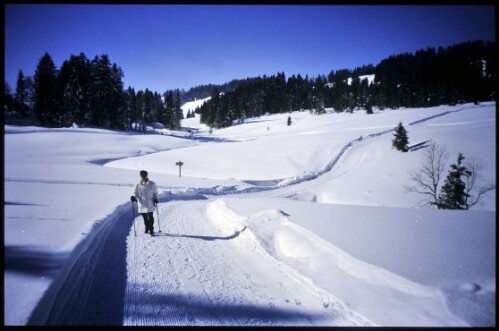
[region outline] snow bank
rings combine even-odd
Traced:
[[[445,326],[467,326],[465,322],[458,319],[448,311],[442,293],[436,288],[422,285],[406,279],[379,267],[360,261],[319,236],[288,220],[285,212],[275,209],[265,210],[246,217],[237,214],[228,208],[223,200],[219,199],[207,205],[207,217],[229,234],[244,227],[249,228],[245,232],[243,238],[254,237],[262,249],[274,259],[285,264],[302,275],[312,280],[315,285],[342,299],[350,307],[376,324],[386,326],[436,325]],[[401,314],[399,307],[403,305],[405,311]],[[254,246],[248,243],[248,247]]]

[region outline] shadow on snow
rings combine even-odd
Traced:
[[[223,240],[230,240],[235,238],[239,236],[242,232],[246,230],[246,225],[244,228],[240,230],[229,236],[224,237],[210,236],[189,235],[174,234],[164,233],[156,233],[155,236],[158,237],[165,236],[167,237],[184,238],[199,239],[208,241]]]
[[[271,305],[254,305],[249,303],[239,302],[229,303],[225,300],[216,296],[204,297],[193,295],[181,295],[173,293],[160,293],[148,294],[138,289],[141,285],[135,284],[138,288],[130,293],[135,299],[139,306],[130,305],[124,308],[129,319],[126,324],[131,325],[196,326],[211,326],[222,325],[226,326],[291,325],[309,325],[327,318],[326,311],[322,314],[302,311],[298,308],[294,309],[277,308]]]
[[[132,213],[128,204],[124,204],[104,220],[94,225],[88,239],[79,243],[66,260],[63,267],[57,275],[32,313],[28,321],[27,325],[123,325],[123,311],[127,277],[126,259],[127,255],[127,241],[132,225]],[[35,256],[30,261],[39,257]]]
[[[44,251],[43,249],[29,246],[12,246],[6,245],[4,248],[4,271],[16,272],[38,276],[49,276],[53,277],[62,267],[69,254],[67,253],[56,253]]]

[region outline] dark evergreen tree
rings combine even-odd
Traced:
[[[155,118],[154,120],[155,122],[159,122],[161,123],[166,127],[165,123],[162,123],[161,118],[165,110],[165,106],[162,99],[161,95],[157,92],[154,92],[153,97],[153,102],[154,114]]]
[[[110,90],[112,87],[110,68],[111,65],[107,54],[100,57],[96,56],[92,61],[92,67],[91,78],[92,82],[91,99],[91,112],[90,125],[98,127],[106,127],[107,117],[106,113],[110,98]]]
[[[334,72],[331,72],[328,77],[328,86],[327,95],[326,99],[329,107],[333,107],[336,112],[343,112],[351,109],[352,103],[351,98],[352,100],[351,90],[348,84],[348,80],[352,74],[350,70],[345,69]]]
[[[181,106],[180,92],[177,89],[174,105],[174,109],[172,126],[175,130],[179,130],[181,127],[181,121],[183,118],[183,112]]]
[[[6,81],[4,87],[4,116],[8,116],[15,112],[15,99],[13,95],[11,94],[11,90],[9,85]]]
[[[23,118],[27,116],[28,110],[28,97],[25,78],[22,70],[19,70],[18,77],[16,86],[15,101],[15,110],[18,117]]]
[[[350,99],[349,100],[349,107],[348,109],[351,113],[356,108],[360,106],[364,103],[361,99],[361,82],[359,78],[360,77],[353,77],[352,76],[351,81],[349,88]]]
[[[124,125],[126,130],[134,130],[133,123],[137,123],[139,117],[136,108],[137,104],[136,103],[136,95],[135,91],[132,87],[128,87],[125,93],[124,106],[124,110],[123,108],[124,114],[125,123]]]
[[[90,78],[92,69],[89,61],[82,52],[78,56],[72,55],[69,60],[64,62],[62,66],[58,77],[60,98],[66,124],[69,125],[74,122],[80,125],[86,126],[90,124],[91,117],[90,104],[91,82]]]
[[[232,114],[231,121],[236,120],[240,121],[244,120],[244,107],[242,94],[241,94],[239,89],[236,89],[234,92],[230,93],[231,99],[231,110]]]
[[[164,96],[165,102],[164,111],[162,117],[161,115],[162,122],[168,129],[172,130],[176,130],[180,129],[181,125],[181,121],[183,118],[183,114],[180,103],[180,93],[172,91],[166,91]],[[175,92],[176,96],[173,96]]]
[[[362,107],[367,110],[365,111],[369,114],[372,114],[372,99],[371,95],[370,86],[367,78],[363,78],[365,79],[360,80],[356,96],[356,106],[358,107]]]
[[[172,129],[172,125],[171,125],[173,117],[174,103],[173,95],[174,91],[167,91],[163,94],[164,104],[164,105],[162,113],[159,117],[159,121],[163,123],[168,129]]]
[[[34,84],[33,79],[30,75],[25,78],[26,97],[27,97],[26,103],[27,105],[27,109],[26,109],[28,113],[26,114],[28,117],[32,117],[34,108],[35,98]]]
[[[143,130],[144,132],[147,125],[152,125],[155,119],[154,112],[154,96],[152,92],[148,89],[146,88],[143,95],[142,114],[142,120],[144,125]]]
[[[200,117],[201,122],[211,127],[217,127],[217,119],[219,118],[220,108],[221,110],[220,94],[217,88],[215,88],[212,93],[210,100],[201,106],[201,119]]]
[[[324,77],[320,76],[318,76],[315,80],[313,85],[312,88],[312,105],[313,113],[319,115],[321,115],[325,113],[325,105],[324,98],[326,85],[326,81]]]
[[[217,128],[222,128],[230,126],[232,124],[231,117],[230,100],[228,95],[227,94],[223,94],[220,98],[220,106],[216,115],[215,126]]]
[[[407,152],[408,150],[408,138],[406,129],[404,127],[400,121],[398,125],[395,129],[394,138],[392,141],[392,146],[396,149],[403,152]]]
[[[58,99],[57,76],[57,69],[50,55],[46,52],[44,56],[40,60],[36,69],[34,82],[35,88],[35,113],[37,118],[42,126],[46,126],[53,127],[59,125],[59,106]]]
[[[309,82],[305,79],[299,74],[297,76],[293,76],[289,78],[287,83],[288,87],[288,91],[289,109],[291,111],[303,111],[311,108],[308,103],[309,86]]]
[[[109,125],[107,127],[111,129],[123,129],[125,120],[123,111],[124,107],[124,88],[122,80],[124,74],[121,68],[117,66],[114,62],[111,69],[111,81],[112,89],[110,92],[110,102],[111,106],[108,112],[108,121]]]
[[[135,130],[138,131],[145,133],[146,129],[146,113],[144,109],[144,92],[141,90],[139,90],[136,95],[136,104],[135,109],[136,113],[134,117],[135,119]]]
[[[123,128],[124,119],[121,116],[120,110],[123,109],[123,102],[124,98],[122,78],[123,74],[122,70],[114,63],[112,66],[108,56],[104,54],[100,57],[96,56],[92,62],[92,67],[91,78],[92,82],[91,101],[91,124],[98,127],[114,129],[119,129]]]
[[[442,192],[439,197],[438,207],[442,209],[467,209],[467,199],[470,195],[466,193],[466,185],[462,178],[471,176],[471,173],[462,163],[465,158],[460,152],[457,160],[457,164],[452,164],[447,177],[441,190]]]
[[[177,123],[176,114],[176,104],[175,99],[173,91],[168,97],[167,102],[167,110],[169,113],[169,121],[167,125],[168,125],[169,129],[174,130],[176,129],[176,121]]]
[[[299,85],[298,78],[294,75],[293,75],[288,79],[287,86],[287,96],[286,96],[289,101],[290,111],[296,110],[300,110],[300,105],[298,99],[298,95]]]
[[[275,82],[275,103],[273,113],[281,113],[290,111],[289,102],[287,95],[287,84],[285,74],[286,73],[282,72],[278,73],[274,80]]]
[[[72,94],[70,93],[71,88],[69,82],[70,78],[69,77],[72,70],[69,66],[68,61],[64,61],[60,69],[57,77],[57,81],[58,97],[61,109],[61,126],[67,126],[66,122],[70,121],[73,114],[76,113],[77,104],[79,101],[78,99],[74,99]]]
[[[366,114],[373,114],[372,104],[371,103],[369,99],[364,105],[366,112]]]

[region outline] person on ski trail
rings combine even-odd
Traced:
[[[135,185],[134,193],[131,197],[131,202],[138,202],[138,211],[142,216],[144,220],[145,228],[145,233],[149,233],[154,236],[154,222],[153,213],[158,202],[158,193],[157,189],[156,184],[148,179],[148,172],[144,170],[140,170],[140,176],[141,180]]]

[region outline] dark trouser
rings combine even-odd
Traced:
[[[153,212],[150,212],[146,213],[141,213],[142,217],[143,217],[146,230],[147,233],[148,231],[153,232],[154,228],[154,223]]]

